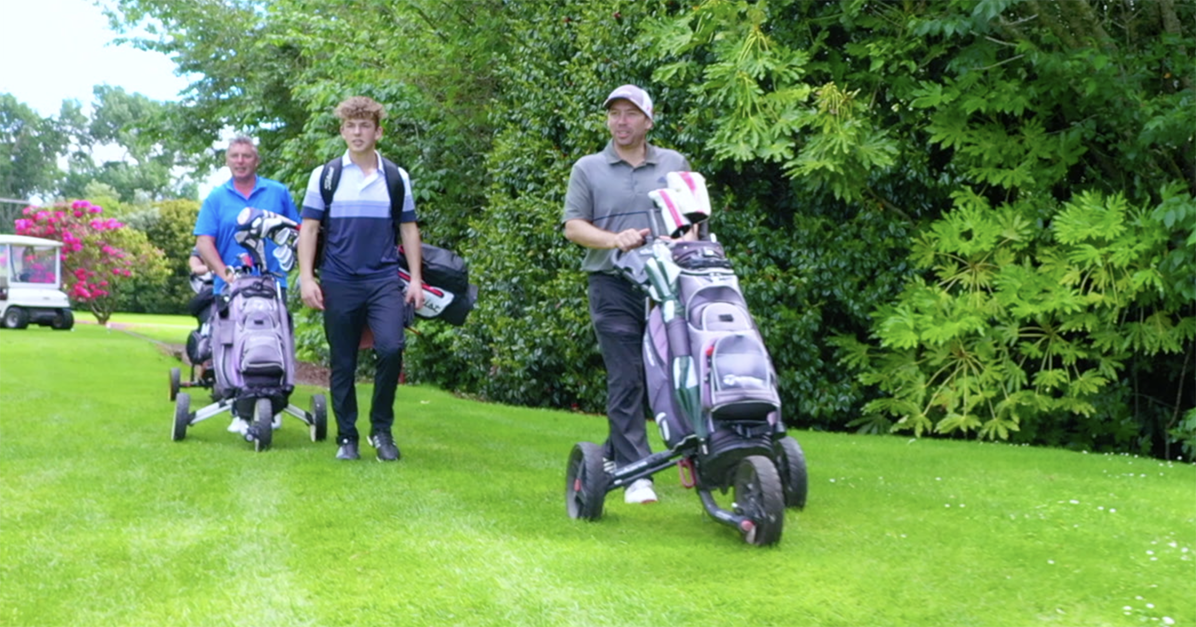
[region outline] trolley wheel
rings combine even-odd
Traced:
[[[175,367],[170,369],[169,379],[170,377],[170,400],[174,401],[178,395],[181,387],[181,371],[179,367]]]
[[[757,454],[744,458],[737,466],[734,483],[735,512],[750,519],[742,525],[741,530],[747,543],[762,546],[772,545],[780,541],[784,523],[784,500],[782,483],[776,468],[771,459]]]
[[[608,480],[604,467],[601,447],[591,442],[580,442],[572,449],[567,465],[565,497],[568,515],[573,519],[596,520],[602,516]]]
[[[254,447],[256,452],[263,452],[269,449],[272,443],[273,425],[273,404],[269,398],[259,398],[256,402],[254,412],[254,418],[251,428],[254,433]]]
[[[29,313],[21,307],[11,306],[5,311],[3,319],[3,325],[10,329],[23,329],[27,327],[29,323],[30,317]]]
[[[74,325],[74,317],[72,311],[69,309],[62,309],[57,311],[51,322],[51,328],[55,330],[71,330]]]
[[[310,431],[312,442],[324,441],[327,436],[327,406],[325,396],[320,393],[312,395],[312,407],[311,412],[312,418],[310,426]]]
[[[186,432],[191,420],[191,415],[189,410],[190,402],[190,394],[185,393],[179,393],[175,399],[176,404],[172,432],[172,441],[180,441],[185,438]]]
[[[808,493],[808,478],[806,462],[803,451],[797,441],[792,436],[786,436],[780,440],[780,454],[776,456],[778,469],[784,489],[784,500],[786,507],[801,509],[805,507]]]

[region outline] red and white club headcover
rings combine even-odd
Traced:
[[[683,204],[692,200],[692,195],[670,189],[659,189],[649,192],[649,196],[657,206],[661,214],[665,227],[667,235],[675,238],[679,237],[693,225],[686,216],[689,208]]]
[[[683,172],[671,172],[666,175],[666,180],[668,188],[690,198],[681,202],[686,208],[686,216],[691,223],[695,224],[709,218],[712,213],[705,180],[703,176],[696,172],[685,171]]]

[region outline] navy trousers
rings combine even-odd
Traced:
[[[330,351],[330,394],[338,430],[337,443],[359,440],[357,428],[358,410],[355,382],[360,340],[367,323],[373,334],[374,351],[377,361],[370,412],[371,436],[380,433],[390,433],[394,419],[394,401],[402,366],[402,353],[405,343],[403,323],[406,305],[397,275],[366,282],[323,281],[321,286],[324,300],[324,328]]]

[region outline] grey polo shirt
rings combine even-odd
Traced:
[[[654,234],[664,233],[664,229],[658,210],[647,194],[651,191],[667,187],[666,176],[669,172],[691,170],[688,160],[676,151],[647,144],[645,162],[635,168],[619,157],[612,142],[608,142],[603,151],[583,157],[573,165],[567,190],[562,224],[573,219],[583,219],[602,229],[616,233],[631,228],[650,228]],[[616,249],[587,249],[581,268],[587,272],[613,272],[612,262]]]

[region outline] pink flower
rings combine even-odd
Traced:
[[[98,214],[102,212],[103,211],[102,207],[94,205],[93,205],[88,208],[88,212],[94,214]]]
[[[81,209],[85,208],[90,204],[88,201],[80,199],[75,201],[71,205],[71,209]]]

